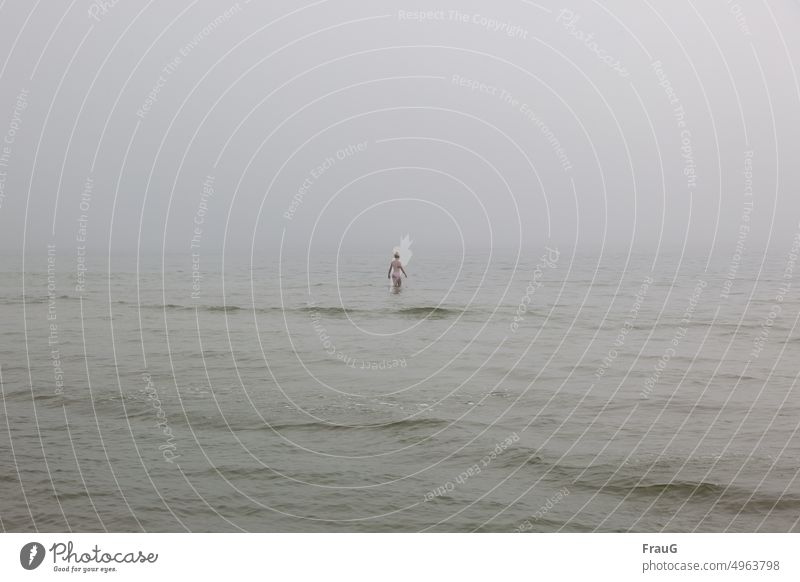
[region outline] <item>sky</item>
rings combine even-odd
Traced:
[[[341,250],[354,253],[393,247],[407,233],[417,245],[477,252],[489,248],[536,250],[549,243],[585,252],[684,252],[727,258],[738,246],[751,254],[785,251],[800,228],[800,164],[799,3],[794,1],[628,2],[360,2],[109,2],[37,3],[8,0],[0,10],[0,247],[9,253],[42,253],[52,244],[69,260],[139,252],[276,255]]]

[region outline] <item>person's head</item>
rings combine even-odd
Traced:
[[[399,260],[400,256],[399,252],[395,252],[394,254],[394,258]]]

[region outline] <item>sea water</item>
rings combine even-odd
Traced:
[[[793,266],[782,253],[737,265],[683,256],[583,255],[545,246],[524,251],[415,252],[400,290],[390,288],[388,253],[366,252],[359,256],[262,259],[254,252],[219,257],[159,256],[98,257],[82,274],[42,255],[6,259],[0,285],[2,408],[0,412],[0,517],[3,530],[82,531],[800,531],[798,358],[800,305]]]

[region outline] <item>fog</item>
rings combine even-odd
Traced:
[[[738,243],[749,255],[788,249],[800,221],[797,154],[800,137],[800,92],[796,69],[800,7],[797,2],[537,3],[524,1],[411,3],[269,2],[74,3],[70,6],[14,1],[2,3],[0,90],[0,243],[5,251],[41,253],[53,243],[66,258],[143,252],[276,255],[305,251],[389,249],[408,233],[418,248],[529,249],[552,243],[586,252],[689,253],[728,258]]]

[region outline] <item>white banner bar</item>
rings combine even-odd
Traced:
[[[194,576],[217,580],[260,579],[292,580],[395,581],[447,579],[452,580],[677,580],[735,580],[800,581],[799,554],[800,538],[795,534],[330,534],[5,534],[0,535],[0,578],[4,580],[176,580]]]

